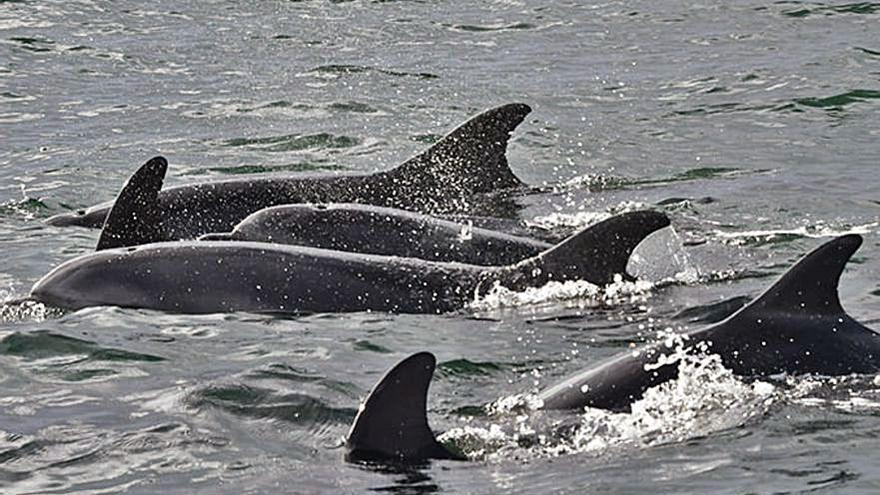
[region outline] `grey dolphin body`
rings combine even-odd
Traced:
[[[475,200],[475,195],[523,185],[509,169],[505,153],[510,134],[531,110],[526,104],[508,104],[482,112],[457,128],[427,150],[394,169],[367,175],[279,176],[262,176],[175,186],[162,190],[159,196],[161,223],[152,241],[193,239],[205,233],[230,231],[237,223],[253,212],[275,205],[295,203],[355,202],[434,213],[466,212]],[[51,225],[97,227],[102,226],[113,203],[95,205],[82,213],[57,215],[47,220]]]
[[[556,280],[584,280],[599,284],[610,283],[616,274],[624,274],[631,251],[648,235],[670,223],[662,213],[642,211],[617,216],[585,229],[541,254],[512,265],[495,267],[425,261],[419,259],[364,254],[278,244],[226,241],[182,241],[150,244],[129,248],[106,249],[70,260],[53,270],[34,285],[30,298],[58,307],[73,309],[103,305],[153,309],[185,313],[204,313],[238,311],[263,312],[335,312],[367,310],[412,313],[437,313],[459,309],[497,282],[515,290]]]
[[[804,257],[763,294],[721,322],[686,334],[691,345],[705,344],[720,357],[724,365],[739,376],[765,376],[780,373],[837,375],[880,372],[880,335],[851,318],[840,305],[837,288],[844,266],[861,244],[860,235],[846,235],[824,244]],[[418,353],[400,362],[383,377],[368,397],[353,424],[347,440],[348,458],[354,460],[418,461],[428,458],[459,458],[439,444],[428,426],[424,407],[427,390],[435,365],[434,356],[428,353]],[[675,363],[650,366],[672,351],[661,345],[647,345],[636,353],[629,351],[574,375],[539,393],[543,409],[579,409],[589,407],[624,411],[648,389],[675,377],[679,369]],[[402,389],[408,393],[405,401],[399,393]]]
[[[265,209],[253,214],[238,224],[231,233],[203,235],[199,240],[229,240],[267,242],[308,246],[335,250],[415,258],[432,261],[455,262],[487,266],[508,265],[539,254],[553,246],[545,242],[465,225],[399,209],[356,204],[334,204],[312,204],[285,205]]]

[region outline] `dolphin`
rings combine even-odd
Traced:
[[[428,213],[453,213],[467,211],[474,203],[475,195],[524,186],[510,169],[505,154],[510,135],[531,110],[527,104],[513,103],[487,110],[462,124],[428,149],[395,168],[371,174],[303,175],[257,176],[176,186],[162,190],[159,196],[161,219],[153,241],[192,239],[206,233],[230,231],[236,224],[253,212],[275,205],[297,203],[351,202],[401,208]],[[113,203],[103,203],[81,212],[56,215],[46,221],[56,226],[80,226],[98,228],[103,224]],[[160,156],[151,161],[166,168],[168,162]]]
[[[198,240],[227,240],[264,242],[299,245],[345,251],[416,258],[430,261],[453,262],[490,266],[511,264],[536,255],[552,247],[550,243],[525,237],[512,235],[399,209],[351,203],[333,203],[329,204],[303,204],[276,206],[261,210],[244,219],[231,232],[202,235]]]
[[[847,315],[839,302],[838,283],[845,265],[861,244],[862,237],[852,233],[827,242],[805,256],[760,296],[721,322],[685,333],[689,346],[705,345],[711,352],[719,355],[724,365],[739,376],[758,377],[782,373],[831,375],[866,374],[880,372],[880,335]],[[347,458],[352,461],[376,460],[380,461],[415,462],[431,458],[460,459],[460,455],[450,451],[439,443],[429,427],[426,416],[426,394],[437,361],[431,353],[421,352],[408,357],[387,372],[370,393],[360,409],[347,438]],[[677,363],[662,360],[673,351],[660,344],[654,343],[618,355],[567,378],[538,393],[540,408],[578,410],[588,407],[624,412],[650,388],[674,378],[678,371]]]
[[[105,249],[69,260],[53,270],[34,285],[29,296],[33,300],[68,309],[107,305],[161,310],[182,313],[209,313],[239,311],[285,313],[371,311],[406,313],[441,313],[460,309],[498,283],[513,290],[542,285],[551,281],[584,280],[600,285],[609,284],[619,275],[631,280],[625,269],[632,250],[649,234],[670,224],[664,213],[640,211],[616,216],[585,229],[538,255],[510,265],[493,267],[348,252],[308,247],[256,242],[220,241],[179,241],[147,244],[135,247]]]

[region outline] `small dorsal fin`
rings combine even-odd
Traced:
[[[509,289],[520,290],[526,286],[534,286],[551,281],[582,280],[603,286],[614,281],[614,276],[619,274],[628,280],[634,279],[625,271],[633,250],[650,234],[671,224],[668,218],[664,213],[649,211],[638,211],[618,215],[588,227],[573,235],[536,257],[525,260],[508,269],[513,275],[509,281],[501,280],[502,284]]]
[[[751,303],[729,318],[731,319],[742,313],[767,310],[801,312],[806,308],[812,314],[839,314],[844,312],[839,299],[838,290],[839,279],[848,261],[861,245],[862,237],[857,234],[848,234],[834,239],[823,244],[806,255],[790,269],[773,285]]]
[[[452,188],[461,194],[480,193],[524,185],[509,168],[506,156],[506,151],[511,132],[522,122],[531,109],[527,104],[513,103],[490,109],[472,118],[448,134],[428,149],[395,168],[392,172],[404,187],[408,184],[421,187],[428,186]]]
[[[149,160],[136,171],[124,185],[105,220],[96,250],[130,246],[161,240],[161,215],[158,198],[167,169],[167,162],[165,158],[158,156]]]
[[[408,357],[389,370],[372,390],[362,405],[349,433],[346,443],[348,452],[346,458],[351,461],[377,460],[381,461],[410,462],[428,459],[455,459],[460,458],[449,451],[437,441],[427,422],[426,412],[427,392],[437,361],[432,353],[422,352]]]

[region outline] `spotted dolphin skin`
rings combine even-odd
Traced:
[[[875,373],[880,371],[880,335],[862,325],[846,314],[840,303],[837,289],[842,270],[863,241],[859,235],[845,235],[822,245],[804,257],[763,294],[721,322],[686,334],[689,345],[704,345],[720,356],[724,366],[741,376],[766,376],[780,373],[799,374],[845,375],[855,373]],[[428,425],[425,408],[427,391],[435,366],[435,357],[424,351],[404,359],[387,373],[368,396],[353,424],[347,440],[347,459],[354,460],[413,462],[431,458],[461,458],[438,443]],[[634,352],[628,351],[561,381],[538,394],[543,409],[580,409],[590,407],[617,411],[626,410],[650,388],[674,378],[679,370],[676,362],[651,367],[672,350],[654,343]]]
[[[267,175],[176,186],[162,190],[159,196],[161,223],[157,225],[152,242],[192,239],[207,233],[230,231],[243,219],[255,211],[282,204],[304,203],[351,202],[399,208],[428,213],[455,213],[467,210],[477,195],[524,185],[510,170],[505,154],[510,135],[531,110],[527,104],[513,103],[487,110],[461,125],[425,151],[393,169],[366,175]],[[99,204],[79,213],[55,215],[47,223],[58,226],[102,227],[113,203]],[[158,156],[152,160],[158,166],[168,166],[164,158]]]

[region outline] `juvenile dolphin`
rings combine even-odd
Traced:
[[[372,174],[324,175],[277,175],[248,177],[176,186],[161,191],[159,198],[161,218],[154,241],[193,239],[205,233],[230,231],[237,223],[253,212],[275,205],[297,203],[351,202],[401,208],[428,213],[449,213],[465,211],[474,202],[474,195],[524,185],[510,170],[505,154],[510,134],[531,110],[526,104],[514,103],[491,109],[474,117],[451,132],[424,152],[393,169]],[[112,204],[104,202],[80,213],[56,215],[47,220],[51,225],[97,227],[103,224]],[[164,158],[158,156],[152,160],[162,166],[168,166]]]
[[[552,245],[546,242],[466,225],[400,209],[348,203],[344,204],[333,203],[329,204],[302,204],[277,206],[258,211],[242,221],[229,233],[206,234],[198,240],[229,240],[266,242],[307,246],[344,251],[415,258],[432,261],[457,262],[487,266],[512,264],[549,249]]]
[[[837,238],[810,252],[761,295],[722,322],[686,333],[690,345],[706,344],[711,352],[720,355],[723,365],[738,375],[756,377],[782,373],[836,375],[875,373],[880,371],[880,335],[851,318],[840,305],[837,288],[844,266],[861,244],[861,236],[853,234]],[[421,352],[406,358],[389,371],[378,383],[363,404],[351,428],[347,441],[347,459],[354,460],[418,461],[430,458],[461,458],[438,443],[427,423],[425,407],[427,390],[437,361],[431,353]],[[628,351],[574,375],[540,392],[538,397],[543,409],[580,409],[590,407],[619,411],[626,410],[650,388],[675,377],[679,369],[676,363],[658,365],[659,359],[673,351],[653,343],[635,352]]]

